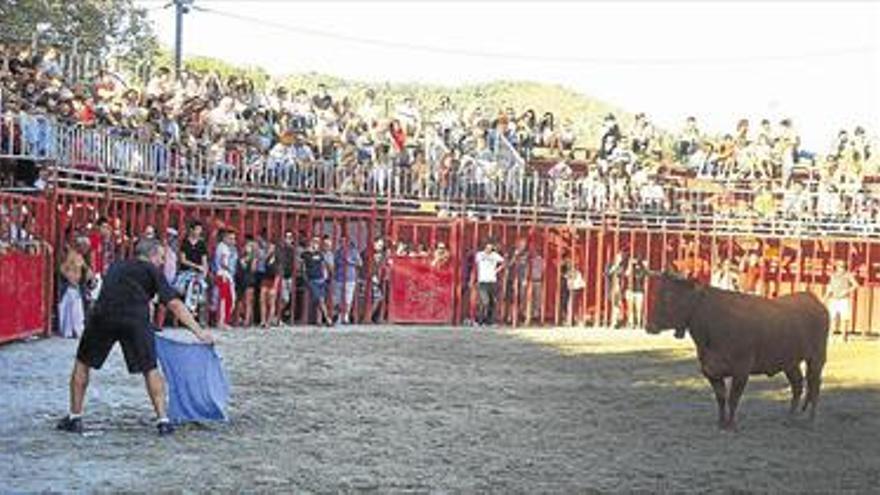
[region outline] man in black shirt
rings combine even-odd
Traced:
[[[208,288],[207,280],[208,274],[208,252],[207,247],[202,237],[203,228],[200,223],[194,222],[189,227],[187,236],[180,249],[180,258],[178,274],[173,286],[183,295],[185,304],[190,311],[196,312],[203,301]]]
[[[173,433],[173,428],[166,416],[164,381],[157,370],[155,342],[149,315],[149,303],[157,293],[160,301],[200,340],[207,343],[213,342],[212,334],[201,327],[179,299],[179,295],[169,286],[159,267],[163,265],[164,251],[160,243],[153,239],[142,239],[136,246],[136,259],[113,263],[104,279],[102,291],[89,317],[78,347],[75,363],[70,382],[70,413],[57,424],[58,429],[73,432],[82,432],[82,422],[83,404],[91,368],[100,369],[116,342],[120,342],[129,373],[144,375],[148,393],[158,418],[157,428],[160,435]]]
[[[326,302],[327,280],[329,271],[324,254],[321,249],[321,238],[316,236],[312,240],[309,249],[302,254],[307,285],[311,296],[311,303],[319,308],[321,321],[326,322],[327,325],[333,325],[327,309]]]
[[[203,275],[207,276],[208,266],[208,251],[205,243],[202,237],[202,226],[198,223],[194,223],[190,226],[187,238],[182,244],[181,249],[179,272],[192,271],[201,271]]]

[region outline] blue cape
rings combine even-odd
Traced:
[[[174,423],[214,421],[224,421],[228,419],[225,412],[230,394],[228,381],[222,366],[220,358],[213,345],[198,343],[183,343],[155,333],[157,357],[167,383],[168,392],[168,417]]]

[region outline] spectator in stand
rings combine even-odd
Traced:
[[[355,114],[370,128],[374,127],[379,120],[383,112],[379,105],[375,100],[375,91],[371,89],[366,89],[364,100]]]
[[[608,114],[603,121],[602,136],[601,134],[599,149],[599,158],[608,160],[617,148],[622,136],[619,126],[617,123],[616,118],[613,114]]]
[[[852,147],[855,153],[858,153],[864,161],[870,160],[873,154],[872,153],[871,143],[867,136],[864,128],[858,125],[854,130],[852,143]]]
[[[421,120],[420,113],[412,97],[406,97],[400,105],[396,109],[396,117],[402,125],[405,132],[409,135],[417,135],[421,125]]]
[[[695,116],[689,116],[686,120],[684,128],[679,137],[676,149],[676,161],[683,162],[687,161],[688,157],[696,151],[698,143],[700,143],[701,139]]]
[[[559,132],[559,141],[560,149],[563,154],[567,154],[573,151],[576,140],[576,135],[573,122],[571,118],[566,118]]]
[[[490,326],[494,324],[495,304],[497,293],[497,286],[498,274],[504,267],[504,258],[499,254],[495,250],[494,242],[490,240],[484,244],[484,249],[476,254],[475,258],[475,262],[477,270],[477,276],[479,299],[479,309],[477,319],[477,324],[481,326]]]
[[[545,112],[537,126],[537,132],[535,133],[538,146],[552,149],[556,149],[558,146],[555,123],[555,118],[552,112]]]
[[[793,127],[790,119],[783,119],[780,123],[780,133],[777,139],[776,144],[781,161],[781,172],[783,184],[786,186],[790,185],[792,174],[799,157],[800,138],[797,134]]]
[[[716,164],[717,173],[727,179],[731,178],[736,171],[736,142],[732,134],[725,134],[718,150]]]
[[[851,303],[852,296],[858,288],[858,283],[854,275],[847,271],[845,262],[837,259],[834,264],[834,271],[830,277],[825,291],[824,298],[828,307],[833,333],[840,334],[841,329],[846,340],[850,329],[850,323],[852,318]]]

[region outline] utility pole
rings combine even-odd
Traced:
[[[193,0],[174,0],[176,21],[175,40],[175,78],[179,80],[181,71],[182,55],[182,44],[183,18],[184,14],[188,13],[193,2]]]

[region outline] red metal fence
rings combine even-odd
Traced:
[[[46,199],[5,193],[0,193],[0,343],[49,332],[51,305],[54,300],[53,291],[54,284],[51,267],[52,247],[41,240],[49,238],[48,225],[49,212]]]
[[[718,235],[701,226],[674,231],[629,229],[610,221],[586,227],[540,225],[537,221],[495,221],[401,216],[377,206],[368,211],[348,212],[318,207],[300,208],[177,202],[162,196],[127,196],[80,192],[59,192],[54,200],[54,225],[47,230],[55,233],[55,245],[62,245],[71,226],[85,226],[100,215],[110,218],[125,255],[131,252],[131,240],[151,224],[161,233],[168,225],[184,232],[187,221],[198,218],[206,227],[209,249],[213,250],[219,228],[231,228],[254,237],[264,231],[267,239],[277,242],[286,230],[293,233],[297,242],[306,241],[314,235],[353,239],[364,258],[364,267],[359,273],[354,309],[355,321],[368,321],[373,300],[369,282],[378,269],[374,264],[373,239],[383,237],[392,247],[402,242],[413,247],[423,244],[429,250],[443,242],[451,251],[447,269],[438,270],[426,267],[427,259],[400,258],[396,269],[391,268],[390,321],[457,324],[474,319],[476,308],[474,273],[469,260],[488,238],[494,239],[508,259],[518,243],[526,249],[528,260],[539,260],[543,273],[539,281],[517,273],[511,265],[499,275],[497,319],[511,325],[535,324],[544,325],[612,325],[612,301],[605,271],[621,251],[642,258],[651,270],[674,267],[708,281],[711,269],[724,258],[740,258],[751,251],[759,255],[760,292],[772,297],[798,290],[810,290],[822,296],[834,260],[844,260],[861,285],[854,295],[852,330],[875,334],[880,328],[880,242],[869,239],[810,240],[730,234]],[[578,270],[586,281],[585,288],[571,291],[570,308],[562,303],[567,289],[561,268],[566,263]],[[435,312],[417,306],[448,302],[448,312]],[[295,322],[307,322],[307,313],[302,311],[291,314]],[[425,280],[433,280],[429,294],[415,294],[410,291],[425,292]],[[301,290],[294,297],[308,299],[307,291]],[[394,306],[405,302],[409,307]]]

